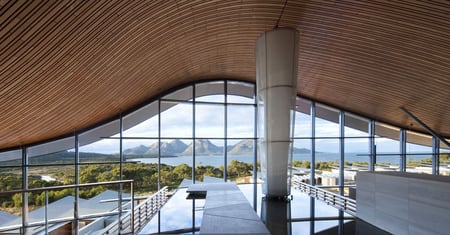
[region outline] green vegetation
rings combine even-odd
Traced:
[[[123,163],[123,179],[134,179],[134,189],[136,194],[152,193],[158,190],[158,164],[128,163]],[[95,165],[86,165],[80,166],[80,175],[79,179],[80,183],[89,183],[119,180],[120,164],[97,164]],[[40,179],[38,175],[29,177],[29,188],[35,188],[74,184],[74,170],[73,166],[62,166],[58,167],[52,166],[44,173],[48,174],[51,172],[51,176],[57,180],[48,182]],[[181,164],[177,166],[173,166],[162,164],[160,166],[160,175],[161,185],[176,189],[183,179],[192,179],[192,168],[186,164]],[[15,175],[11,174],[5,174],[8,170],[5,168],[0,170],[0,192],[21,188],[22,179],[19,173]],[[252,164],[240,162],[236,160],[232,160],[231,164],[227,167],[228,178],[233,179],[252,175],[253,166]],[[204,176],[209,176],[223,178],[223,166],[218,168],[210,166],[200,166],[195,167],[196,179],[202,181]],[[1,208],[20,208],[22,204],[22,194],[9,194],[0,196],[1,204]],[[87,187],[80,189],[80,197],[86,199],[97,195],[107,189],[118,190],[118,185]],[[45,201],[45,192],[33,192],[28,194],[29,207],[38,207],[44,205]],[[51,191],[48,192],[49,203],[70,195],[74,197],[75,193],[74,189],[63,189],[65,190]],[[130,192],[130,184],[124,184],[124,192]]]
[[[315,163],[315,169],[320,170],[329,171],[334,168],[338,168],[339,164],[337,161],[331,162],[327,162],[321,161]],[[292,166],[297,167],[310,169],[311,162],[307,160],[305,160],[299,161],[295,160],[292,162]],[[346,164],[350,164],[352,163],[346,162],[344,163]]]
[[[431,166],[432,160],[432,157],[426,158],[416,160],[412,158],[408,158],[407,163],[407,167],[408,167]],[[315,163],[315,168],[318,170],[323,170],[328,171],[334,168],[335,169],[339,167],[339,161],[327,162],[320,161]],[[292,162],[292,166],[297,167],[310,169],[310,161],[306,160],[299,161],[295,160]],[[368,167],[368,162],[361,162],[357,161],[351,162],[345,161],[344,164],[345,167],[353,166],[364,167]],[[439,160],[440,164],[450,164],[450,153],[441,153],[439,156]],[[391,163],[385,162],[378,162],[377,165],[384,165],[388,166]]]
[[[34,188],[73,184],[75,183],[74,165],[62,165],[60,166],[36,167],[29,167],[29,183],[28,188]],[[158,164],[130,163],[123,163],[123,179],[134,179],[134,189],[137,194],[149,194],[157,191],[158,187]],[[80,166],[80,183],[89,183],[119,180],[120,165],[116,163],[85,165]],[[173,166],[162,164],[160,166],[160,178],[162,186],[168,186],[172,189],[178,187],[182,180],[192,178],[192,168],[186,164],[181,164],[177,166]],[[11,167],[0,168],[0,192],[8,191],[22,188],[22,179],[20,167]],[[252,175],[253,168],[253,164],[232,160],[230,164],[227,168],[227,178],[233,180]],[[218,167],[199,165],[195,167],[196,180],[202,181],[204,176],[223,178],[224,170],[224,166]],[[19,211],[22,204],[22,194],[4,194],[0,196],[0,210],[11,208],[15,208]],[[109,186],[99,186],[80,189],[80,197],[85,198],[90,198],[102,192],[107,189],[118,190],[118,185],[113,185]],[[28,194],[28,199],[30,208],[41,206],[45,203],[45,192],[34,192]],[[50,203],[70,195],[75,196],[74,189],[63,189],[65,190],[51,191],[48,194]],[[335,161],[333,162],[316,162],[315,166],[317,170],[327,171],[338,168],[339,163]],[[410,157],[406,166],[411,167],[427,165],[431,165],[431,158],[426,158],[418,160],[412,160]],[[305,160],[301,161],[292,161],[293,167],[310,168],[310,161]],[[450,164],[450,153],[443,153],[440,156],[440,164]],[[345,166],[353,166],[368,167],[368,162],[349,162],[345,161]],[[49,175],[57,180],[55,181],[47,181],[41,180],[40,175]],[[106,160],[104,156],[97,156],[101,159],[89,159],[98,162]],[[130,184],[124,184],[124,191],[129,192],[130,188]],[[46,159],[41,159],[40,163],[46,162]]]

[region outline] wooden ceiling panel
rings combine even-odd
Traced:
[[[0,150],[34,143],[69,134],[112,118],[160,93],[179,85],[198,80],[228,77],[255,82],[255,39],[265,31],[272,29],[279,21],[279,27],[291,27],[299,30],[299,61],[298,94],[310,98],[381,121],[422,132],[423,128],[417,125],[399,109],[404,106],[443,136],[450,137],[450,107],[448,103],[450,85],[450,3],[443,1],[424,2],[416,1],[399,2],[373,1],[287,1],[270,0],[230,1],[114,1],[1,1],[0,9]]]

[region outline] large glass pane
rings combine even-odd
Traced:
[[[224,118],[225,106],[222,104],[215,105],[207,104],[199,104],[197,103],[195,107],[195,134],[196,138],[224,138]]]
[[[340,160],[339,149],[339,111],[323,105],[317,104],[316,109],[315,132],[316,130],[316,150],[315,154],[316,158],[315,171],[317,185],[330,186],[336,186],[339,182],[339,164]],[[333,188],[335,191],[337,188]]]
[[[399,171],[400,159],[400,142],[399,144],[400,129],[395,127],[380,123],[375,123],[375,132],[376,158],[375,171]]]
[[[123,153],[125,162],[123,165],[123,179],[134,179],[135,191],[138,194],[143,194],[147,195],[158,190],[158,169],[157,165],[158,163],[159,143],[157,139],[125,139],[123,142]]]
[[[1,167],[14,166],[21,166],[22,164],[22,152],[19,148],[18,150],[7,151],[5,152],[0,152],[0,169]]]
[[[197,139],[195,141],[195,168],[196,180],[202,182],[223,182],[224,150],[224,139],[219,140]]]
[[[450,147],[441,141],[440,142],[439,147],[440,145],[439,154],[440,152],[439,159],[439,174],[441,175],[450,176]],[[450,142],[449,138],[448,140],[447,138],[447,142]]]
[[[22,167],[17,167],[9,166],[0,168],[0,213],[1,217],[0,222],[0,228],[12,225],[21,225],[22,221],[21,219],[22,209],[22,194],[4,194],[4,192],[13,190],[17,190],[22,188]]]
[[[22,167],[8,166],[9,167],[4,167],[0,168],[0,192],[8,191],[12,190],[21,189],[22,187]]]
[[[406,170],[407,172],[432,174],[432,138],[430,135],[426,135],[410,131],[407,131],[406,142],[407,140],[406,149]]]
[[[316,118],[315,122],[316,126],[316,137],[339,137],[339,111],[323,105],[317,104],[316,107]]]
[[[227,145],[227,180],[235,182],[238,184],[249,183],[254,183],[253,176],[254,159],[255,145],[255,139],[234,139],[232,140],[228,140]]]
[[[311,129],[312,125],[311,120],[311,116],[308,114],[307,114],[300,112],[296,112],[295,115],[295,122],[294,133],[294,137],[311,137]]]
[[[310,170],[311,170],[310,166],[312,158],[311,147],[311,139],[294,139],[293,159],[292,166],[293,182],[298,181],[308,183],[310,183]]]
[[[20,234],[19,230],[3,230],[7,227],[12,226],[18,226],[22,225],[22,194],[16,193],[18,194],[0,194],[0,212],[1,216],[0,225],[0,229],[3,231],[2,234]]]
[[[128,179],[134,180],[134,192],[138,195],[150,195],[158,191],[158,167],[157,163],[145,163],[144,161],[139,163],[123,163],[123,180],[130,180]],[[129,184],[124,184],[124,191],[128,193],[130,192]]]
[[[123,147],[123,153],[124,161],[131,162],[153,163],[157,163],[158,151],[158,141],[155,137],[155,139],[125,139],[122,141]]]
[[[178,103],[174,102],[162,101],[161,104],[161,137],[166,138],[193,138],[193,109],[191,103]]]
[[[32,166],[28,167],[28,188],[36,188],[53,186],[73,184],[75,183],[75,165],[59,165],[57,166]]]
[[[195,85],[195,94],[196,96],[195,101],[206,102],[214,102],[223,103],[225,102],[224,89],[224,82],[222,81],[216,81],[218,82],[214,82],[200,83]]]
[[[120,128],[120,124],[119,120],[117,120],[104,125],[86,132],[79,135],[80,149],[79,147],[80,157],[80,162],[85,163],[89,162],[93,163],[106,162],[116,162],[120,160],[120,140],[118,135]]]
[[[120,161],[120,139],[105,139],[91,144],[80,147],[79,154],[81,163],[89,163],[112,162],[116,162]]]
[[[253,138],[255,135],[255,107],[252,105],[227,105],[227,138]]]
[[[81,165],[80,167],[80,171],[79,182],[82,184],[88,183],[103,182],[119,180],[120,178],[120,164],[116,163],[108,163],[106,164],[93,164]]]
[[[316,183],[317,185],[330,186],[334,186],[338,185],[339,181],[339,164],[340,160],[339,149],[339,138],[334,138],[332,139],[320,139],[316,140],[316,153],[315,151],[316,159],[315,169]]]
[[[255,102],[255,91],[254,84],[247,83],[243,82],[231,81],[227,81],[227,102],[230,103],[237,103],[254,104]]]
[[[110,212],[117,209],[118,205],[118,193],[120,188],[118,184],[109,184],[111,185],[89,186],[81,188],[79,193],[80,197],[80,216],[87,216],[92,214]],[[96,164],[80,165],[80,175],[79,180],[81,184],[115,181],[120,179],[120,164],[109,163],[107,164]],[[101,200],[111,200],[113,201],[103,203],[99,206]],[[128,189],[130,185],[124,185],[124,189]],[[129,194],[123,194],[123,197],[129,197]]]
[[[75,142],[75,137],[70,137],[68,138],[62,139],[31,147],[27,148],[28,154],[28,165],[37,165],[60,164],[75,164],[75,156],[74,152]]]
[[[164,140],[160,143],[161,153],[161,164],[160,169],[161,187],[167,186],[171,189],[175,189],[180,185],[182,181],[186,179],[186,182],[192,183],[193,150],[192,139],[168,139]]]
[[[355,115],[345,113],[344,142],[344,152],[345,150],[344,158],[344,185],[355,185],[356,173],[359,171],[367,171],[369,170],[368,166],[370,161],[369,142],[370,138],[368,138],[368,128],[369,124],[367,119],[361,118]],[[344,193],[348,193],[347,191]]]
[[[130,198],[132,196],[127,192],[122,192],[122,198],[120,198],[119,191],[119,184],[110,184],[112,185],[96,186],[89,186],[80,188],[79,213],[80,217],[87,216],[93,216],[91,215],[113,212],[117,211],[121,201],[123,205],[130,202],[122,199]],[[129,189],[129,183],[122,186],[125,189]]]
[[[49,190],[48,195],[47,218],[48,220],[63,219],[73,219],[74,215],[74,189],[63,189],[61,190]],[[28,223],[35,223],[39,222],[44,224],[45,212],[46,212],[45,207],[46,194],[44,190],[40,191],[32,192],[28,193],[28,202],[29,214]],[[32,227],[30,232],[33,234],[37,234],[43,230],[42,225],[37,227]],[[63,233],[64,229],[55,228],[54,234],[58,234]]]
[[[310,179],[312,155],[312,147],[311,145],[312,141],[311,137],[312,131],[312,125],[310,112],[311,110],[311,102],[307,100],[297,97],[296,102],[296,108],[294,129],[293,152],[292,173],[293,175],[292,182],[298,181],[302,182],[311,183]]]
[[[128,115],[123,118],[123,137],[158,137],[158,102],[154,102]]]

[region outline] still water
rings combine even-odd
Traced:
[[[222,155],[215,155],[205,156],[200,155],[196,157],[196,165],[210,166],[217,167],[224,165],[224,159]],[[183,163],[192,166],[192,155],[187,156],[169,157],[161,158],[161,163],[169,165],[176,166]],[[316,153],[316,162],[321,162],[319,161],[328,162],[339,161],[340,155],[336,153]],[[345,161],[352,162],[358,161],[359,162],[369,162],[369,156],[365,154],[355,153],[345,153]],[[241,162],[249,163],[253,163],[254,155],[228,155],[227,164],[229,164],[233,160],[237,160]],[[399,164],[400,158],[398,154],[394,156],[378,156],[378,162],[384,162],[392,164]],[[144,163],[158,163],[158,158],[131,158],[127,161],[138,161]],[[311,154],[294,154],[293,159],[298,161],[307,160],[311,160]],[[426,155],[417,155],[413,156],[409,156],[407,157],[416,160],[421,159],[430,156]]]

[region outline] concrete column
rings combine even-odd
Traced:
[[[292,155],[291,137],[293,125],[292,126],[295,105],[297,74],[297,33],[295,30],[286,28],[278,28],[271,31],[266,32],[257,39],[256,46],[257,91],[258,113],[258,146],[261,163],[261,171],[263,183],[263,193],[268,197],[283,197],[290,194],[290,188],[288,184],[288,165],[291,161]]]

